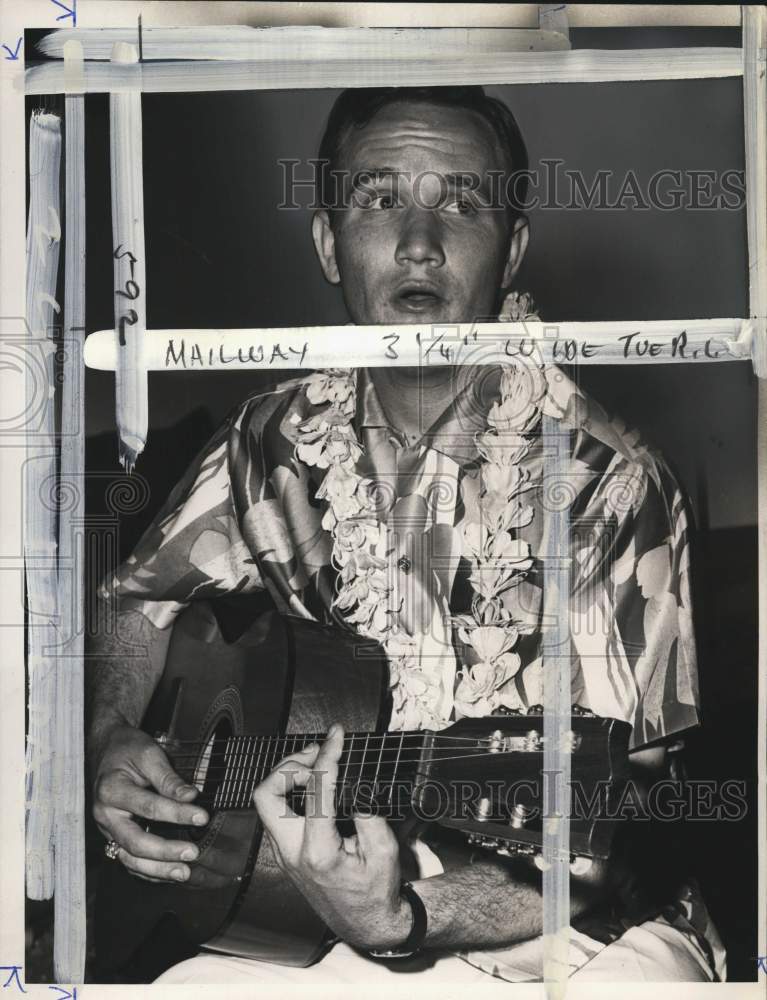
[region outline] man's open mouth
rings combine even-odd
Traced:
[[[415,282],[408,282],[400,286],[397,290],[394,297],[395,302],[398,307],[416,313],[431,311],[441,305],[445,301],[435,286],[429,283]]]

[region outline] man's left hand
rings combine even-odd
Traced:
[[[410,933],[412,917],[408,904],[400,897],[399,845],[394,835],[383,817],[357,815],[354,819],[356,835],[342,838],[336,824],[335,791],[344,737],[342,727],[333,725],[322,745],[314,744],[280,762],[275,769],[254,791],[254,803],[280,866],[296,885],[317,913],[340,938],[359,948],[380,950],[398,947]],[[289,806],[286,797],[297,788],[305,788],[305,816],[299,816]]]

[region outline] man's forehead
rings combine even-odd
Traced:
[[[434,158],[444,163],[454,160],[461,161],[460,166],[486,170],[502,168],[504,159],[494,132],[488,123],[472,109],[421,102],[417,103],[401,101],[385,106],[362,128],[354,129],[345,137],[343,157],[347,165],[362,168],[377,168],[399,165],[398,161],[405,156],[424,162]]]

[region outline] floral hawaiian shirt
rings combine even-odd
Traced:
[[[633,725],[632,749],[685,730],[699,721],[696,659],[691,613],[687,517],[683,495],[662,458],[643,443],[638,433],[608,415],[556,366],[543,366],[546,388],[545,412],[555,415],[557,431],[567,436],[567,470],[555,480],[547,475],[545,434],[538,433],[521,464],[533,487],[526,493],[535,515],[514,533],[533,560],[522,582],[503,593],[504,606],[521,629],[513,654],[497,656],[506,673],[487,685],[475,652],[462,643],[456,621],[470,609],[473,595],[470,532],[463,531],[468,515],[478,509],[480,481],[476,441],[498,392],[501,368],[485,366],[447,403],[443,413],[415,444],[409,444],[383,407],[370,371],[358,370],[354,427],[360,447],[355,461],[393,538],[391,564],[402,585],[401,621],[409,632],[432,636],[442,628],[450,640],[424,645],[422,671],[400,682],[394,728],[416,728],[434,721],[417,709],[419,690],[436,678],[453,688],[440,708],[445,717],[486,714],[502,705],[518,709],[542,703],[543,557],[551,510],[566,502],[569,512],[568,562],[571,582],[569,608],[572,701],[600,715],[627,720]],[[297,379],[251,397],[237,406],[194,461],[134,551],[106,585],[124,608],[138,608],[161,628],[171,624],[176,614],[194,599],[266,591],[279,610],[351,628],[338,605],[339,573],[331,558],[332,539],[322,523],[328,504],[317,496],[328,470],[297,459],[297,427],[322,408],[309,401],[305,380]]]

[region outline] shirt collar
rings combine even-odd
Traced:
[[[421,438],[415,447],[426,446],[445,455],[460,465],[477,459],[475,435],[487,429],[487,415],[493,402],[498,398],[501,370],[500,366],[479,366],[470,370],[471,374],[463,380],[463,386],[455,395],[440,416]],[[356,422],[360,432],[365,428],[384,428],[401,447],[406,446],[405,435],[388,418],[368,369],[357,369],[357,399]]]

